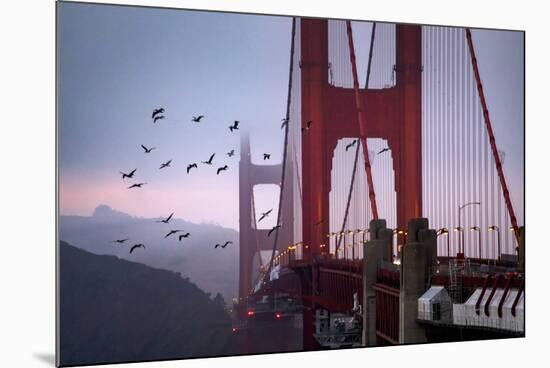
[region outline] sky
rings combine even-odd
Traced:
[[[61,214],[91,215],[97,205],[104,204],[133,215],[147,217],[166,216],[174,211],[176,217],[195,222],[210,222],[238,229],[238,162],[239,134],[230,132],[228,127],[235,120],[240,120],[241,128],[251,131],[252,162],[262,163],[262,152],[272,153],[270,164],[280,163],[283,138],[279,120],[285,116],[290,42],[291,18],[176,10],[60,3],[58,23],[59,143],[60,205]],[[515,205],[523,206],[523,33],[484,31],[474,31],[474,40],[498,145],[506,148],[505,168]],[[357,47],[359,78],[363,80],[370,33],[369,24],[355,22],[354,29]],[[256,208],[273,208],[279,192],[275,186],[256,187]],[[204,161],[215,152],[213,167],[201,165],[189,175],[184,171],[189,163]],[[151,111],[159,107],[165,107],[165,120],[152,124]],[[122,180],[119,171],[128,172],[137,167],[135,179]],[[126,189],[133,182],[147,182],[143,189]],[[191,115],[206,115],[200,124],[191,122]],[[229,171],[216,175],[215,169],[227,163]],[[158,148],[145,156],[141,144]],[[160,164],[171,159],[172,167],[159,171]],[[234,148],[238,155],[230,158],[224,154]],[[273,226],[275,219],[266,219],[264,227]]]

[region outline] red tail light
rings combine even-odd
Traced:
[[[233,327],[232,330],[232,332],[236,332],[237,330],[237,328]]]
[[[275,316],[276,319],[280,319],[281,318],[281,314],[280,313],[276,313]]]
[[[254,315],[254,311],[253,310],[249,310],[248,312],[247,310],[247,314],[249,317]]]

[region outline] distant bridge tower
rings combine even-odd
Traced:
[[[332,157],[339,139],[349,137],[359,137],[358,120],[354,89],[331,86],[328,80],[328,20],[301,18],[301,69],[302,123],[312,120],[315,127],[302,137],[303,242],[310,247],[304,254],[306,259],[312,259],[317,254],[329,251],[318,246],[326,241],[325,237],[329,232],[329,195],[331,188]],[[367,128],[367,138],[385,138],[391,150],[395,175],[395,189],[397,197],[397,226],[404,229],[411,218],[421,217],[422,211],[421,79],[422,67],[421,26],[396,24],[396,83],[394,87],[376,90],[360,89],[360,97],[363,101]],[[323,219],[321,226],[313,225]]]
[[[239,171],[239,233],[240,241],[239,294],[241,298],[247,296],[252,286],[253,278],[257,270],[253,263],[258,251],[272,251],[275,235],[267,236],[269,229],[256,229],[253,222],[253,187],[262,184],[273,184],[281,187],[282,164],[270,165],[257,165],[252,163],[250,151],[250,141],[248,133],[243,131],[241,135],[241,141]],[[280,251],[286,249],[293,241],[293,220],[292,165],[291,160],[287,160],[283,198],[281,218],[277,248]],[[278,208],[274,207],[270,217],[277,217]]]

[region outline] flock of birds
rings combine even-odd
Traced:
[[[170,230],[164,237],[164,239],[176,234],[180,242],[184,239],[190,237],[191,234],[180,229]],[[165,109],[161,107],[153,110],[151,117],[154,125],[165,118]],[[128,179],[133,179],[137,170],[137,168],[127,172],[120,171],[123,180]],[[146,249],[145,245],[141,243],[137,243],[130,246],[129,254],[133,253],[136,249],[141,248]],[[212,153],[206,161],[201,161],[201,163],[208,166],[212,166],[216,153]],[[198,163],[192,162],[187,165],[186,171],[189,175],[193,169],[199,169]],[[140,144],[144,154],[150,154],[157,147],[148,147],[143,144]],[[148,183],[144,182],[136,182],[127,187],[127,189],[141,188]],[[236,120],[228,128],[231,133],[239,129],[240,121]],[[228,164],[216,168],[216,175],[220,175],[223,172],[229,170]],[[172,159],[160,164],[159,170],[170,168],[172,163]],[[191,122],[200,123],[205,117],[204,115],[192,116]],[[225,248],[234,242],[228,241],[222,244],[216,243],[213,248]],[[173,212],[166,218],[155,222],[169,224],[174,214]],[[119,244],[123,244],[131,238],[115,239],[111,242]],[[225,154],[230,158],[235,156],[235,150],[233,148]],[[271,157],[271,153],[263,153],[263,160],[269,160]],[[271,213],[272,209],[262,214],[260,221]],[[269,235],[279,227],[281,226],[270,229]],[[285,121],[281,127],[286,123],[286,119],[282,119]]]
[[[173,235],[178,234],[178,239],[180,242],[184,239],[189,237],[191,234],[180,229],[175,229],[168,232],[164,237],[165,239]],[[151,117],[154,124],[161,120],[165,119],[165,109],[161,107],[153,110]],[[138,168],[136,168],[126,173],[120,171],[123,180],[128,179],[133,179]],[[313,122],[310,120],[305,123],[301,129],[302,134],[308,132],[312,127]],[[206,161],[201,161],[201,163],[208,166],[212,166],[216,153],[212,153]],[[193,169],[198,169],[199,165],[195,162],[187,164],[186,173],[190,174]],[[228,128],[231,133],[239,129],[240,121],[236,120]],[[140,243],[135,243],[129,250],[130,255],[135,250],[139,248],[146,248],[144,244]],[[148,183],[142,182],[136,182],[127,187],[129,189],[140,188]],[[170,168],[172,163],[172,159],[160,164],[159,170]],[[144,154],[150,154],[157,147],[148,147],[141,144]],[[191,122],[200,123],[205,117],[204,115],[192,116]],[[227,164],[216,169],[216,175],[220,175],[223,172],[229,169]],[[270,211],[263,212],[257,222],[258,223],[270,215],[273,209],[268,210]],[[231,240],[221,244],[215,244],[214,248],[224,248],[232,244]],[[281,228],[281,224],[277,224],[268,231],[268,237],[274,232]],[[173,211],[167,218],[156,222],[168,224],[174,215]],[[346,152],[358,143],[357,138],[345,147]],[[130,239],[128,238],[113,240],[114,243],[123,244]],[[287,118],[281,120],[281,129],[285,128],[289,122]],[[230,158],[235,155],[235,150],[233,148],[225,154]],[[272,154],[268,153],[263,153],[263,160],[270,160]],[[377,155],[389,150],[389,148],[383,148]],[[323,219],[315,224],[315,226],[323,223]]]

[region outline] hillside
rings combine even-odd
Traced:
[[[157,223],[161,218],[144,218],[134,217],[103,205],[97,207],[93,215],[88,217],[78,216],[60,216],[60,239],[95,254],[111,255],[159,268],[180,272],[184,277],[188,277],[203,290],[214,295],[220,293],[228,304],[237,293],[238,269],[238,231],[209,224],[194,224],[177,218],[177,213],[169,224]],[[191,233],[190,237],[179,242],[177,236],[172,236],[166,239],[163,237],[172,229],[181,229]],[[129,247],[135,243],[144,243],[148,248],[129,254]],[[224,249],[214,249],[214,245],[229,240],[234,242]],[[111,241],[123,238],[131,238],[125,244],[121,245]]]
[[[141,264],[119,259],[113,256],[95,255],[61,241],[60,248],[60,360],[62,365],[91,364],[101,363],[224,355],[233,353],[230,318],[219,303],[214,301],[195,285],[174,272],[156,269]]]

